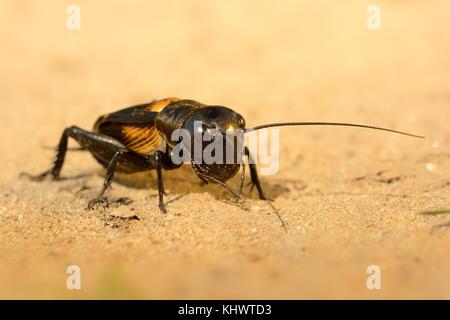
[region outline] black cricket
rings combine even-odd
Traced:
[[[68,148],[68,137],[76,140],[83,150],[89,151],[98,162],[106,168],[106,176],[102,187],[97,197],[89,202],[88,208],[92,209],[98,204],[109,204],[104,196],[105,191],[110,187],[115,171],[130,173],[145,171],[156,169],[159,198],[159,209],[166,214],[163,198],[165,194],[163,179],[163,170],[170,170],[178,168],[183,164],[175,164],[172,160],[171,155],[175,144],[180,141],[171,141],[172,134],[175,129],[186,129],[194,135],[194,122],[201,121],[203,130],[213,129],[223,133],[223,138],[228,130],[241,130],[247,132],[271,127],[316,125],[347,126],[365,128],[386,131],[419,138],[423,137],[390,129],[358,124],[327,122],[297,122],[275,123],[262,125],[251,128],[245,128],[245,120],[241,115],[229,108],[222,106],[208,106],[193,100],[181,100],[174,98],[168,98],[134,106],[102,116],[97,120],[92,131],[87,131],[76,126],[69,127],[64,130],[57,148],[56,157],[51,168],[37,176],[28,175],[32,180],[41,181],[49,175],[54,181],[60,179],[60,174]],[[230,191],[237,197],[241,196],[245,175],[245,163],[219,164],[195,163],[193,157],[191,164],[194,170],[201,180],[218,184]],[[251,184],[256,187],[260,199],[266,199],[258,177],[256,167],[253,161],[248,161],[250,172]],[[227,185],[226,181],[233,177],[240,171],[242,166],[240,192],[235,191]],[[248,160],[252,159],[252,155],[246,146],[243,153]],[[203,142],[203,148],[207,145]]]

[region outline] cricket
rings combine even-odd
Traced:
[[[236,138],[246,133],[271,127],[320,125],[325,126],[345,126],[379,130],[419,138],[425,137],[390,129],[360,124],[331,122],[285,122],[265,124],[248,128],[243,117],[238,113],[227,107],[216,105],[206,105],[196,101],[173,98],[167,98],[133,106],[99,117],[95,123],[92,132],[73,126],[69,127],[64,130],[59,142],[55,159],[50,169],[36,176],[27,174],[33,181],[41,181],[49,176],[54,180],[58,180],[68,149],[68,137],[72,138],[78,142],[82,150],[88,151],[106,170],[106,177],[97,197],[88,203],[88,208],[93,210],[98,204],[107,205],[108,201],[104,195],[112,183],[115,172],[133,173],[143,171],[156,170],[159,199],[159,209],[165,214],[163,170],[174,170],[184,164],[174,160],[174,155],[179,143],[191,150],[195,148],[194,144],[202,147],[202,152],[215,140],[227,148],[231,145],[233,162],[223,161],[231,156],[223,152],[219,160],[213,163],[197,162],[195,153],[189,152],[189,161],[198,177],[206,183],[216,183],[229,191],[236,197],[241,197],[245,179],[245,163],[242,155],[247,158],[252,186],[256,187],[260,199],[267,200],[261,185],[253,157],[248,147],[244,146],[240,148]],[[242,168],[240,191],[233,190],[226,182],[238,174]],[[191,136],[191,141],[186,141],[173,133],[181,128]],[[209,135],[210,139],[203,139],[205,134]],[[242,153],[238,152],[242,148]]]
[[[411,1],[335,1],[331,0],[237,1],[209,0],[181,1],[34,1],[0,0],[2,47],[0,97],[2,124],[0,132],[0,300],[151,300],[144,314],[215,319],[233,314],[240,318],[256,315],[306,314],[302,300],[450,300],[450,17],[450,0]],[[121,308],[114,306],[100,309],[129,317],[136,306]],[[411,305],[401,311],[415,310]]]

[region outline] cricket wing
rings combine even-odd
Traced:
[[[170,99],[158,100],[145,104],[137,105],[109,114],[100,117],[96,122],[94,126],[94,131],[114,138],[124,144],[130,150],[140,154],[153,154],[164,142],[155,125],[155,119],[159,111],[171,103],[179,99],[174,98],[168,98]]]

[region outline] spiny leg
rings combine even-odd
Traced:
[[[143,157],[134,156],[127,150],[123,144],[111,137],[101,134],[84,130],[76,126],[72,126],[65,129],[58,146],[56,158],[53,164],[52,168],[37,176],[29,176],[34,180],[42,180],[47,176],[52,176],[55,180],[59,178],[59,175],[64,162],[66,152],[67,152],[68,137],[72,138],[78,142],[84,150],[91,152],[95,157],[99,161],[107,167],[106,177],[101,190],[96,198],[89,202],[88,207],[91,210],[96,204],[103,203],[107,206],[107,201],[103,196],[105,192],[110,186],[113,178],[117,163],[124,157],[129,157],[126,159],[140,166],[146,165],[146,159]]]
[[[57,148],[57,153],[54,161],[52,167],[48,170],[40,174],[36,175],[32,175],[27,173],[22,174],[34,181],[40,181],[44,180],[47,176],[51,176],[53,180],[59,180],[60,176],[60,172],[64,162],[65,157],[67,150],[68,138],[71,134],[71,128],[67,128],[64,130]]]
[[[109,205],[106,197],[103,196],[106,191],[111,185],[114,175],[117,163],[126,153],[126,151],[121,150],[123,151],[117,151],[112,158],[108,166],[105,179],[101,189],[97,197],[90,201],[89,200],[88,207],[90,209],[94,209],[96,205],[100,204],[105,207],[108,207]]]
[[[254,159],[248,148],[249,147],[245,147],[245,155],[247,156],[249,165],[251,178],[251,182],[257,189],[258,190],[259,198],[263,200],[267,200],[262,189],[258,176],[256,167]]]
[[[55,180],[60,179],[60,172],[64,163],[67,150],[68,138],[70,137],[77,141],[81,145],[83,149],[93,153],[97,153],[102,156],[105,164],[108,164],[113,155],[120,150],[126,150],[124,146],[119,141],[107,136],[93,132],[87,131],[75,126],[72,126],[65,129],[58,144],[56,157],[51,168],[41,174],[35,176],[28,174],[25,175],[36,181],[42,181],[45,177],[50,176]]]
[[[165,208],[163,198],[165,194],[163,181],[162,172],[162,165],[163,153],[159,151],[155,153],[154,157],[155,163],[156,161],[157,181],[158,185],[159,201],[159,207],[162,213],[167,213],[166,209]]]

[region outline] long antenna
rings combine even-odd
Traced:
[[[425,139],[425,137],[400,131],[379,127],[367,125],[355,124],[350,123],[328,122],[283,122],[281,123],[274,123],[261,125],[250,128],[245,129],[245,133],[253,131],[272,127],[291,126],[336,126],[357,127],[390,132],[417,138]]]

